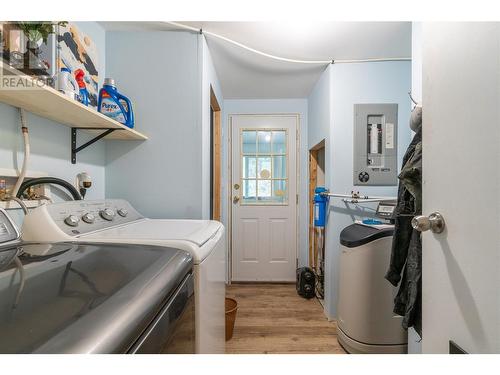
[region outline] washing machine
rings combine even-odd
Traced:
[[[340,252],[338,314],[338,341],[349,353],[370,354],[402,354],[407,352],[407,331],[402,328],[402,317],[393,313],[394,301],[397,291],[384,277],[389,266],[394,226],[390,224],[363,224],[363,222],[357,222],[341,230],[340,239]],[[387,210],[379,207],[378,211]]]
[[[195,307],[196,333],[196,353],[225,353],[225,291],[226,243],[224,226],[219,222],[207,220],[169,220],[144,218],[127,200],[116,200],[70,201],[40,206],[30,212],[25,218],[22,229],[22,238],[26,241],[74,241],[155,245],[172,247],[187,251],[192,255],[194,262]]]
[[[109,244],[63,242],[53,243],[24,243],[20,241],[17,229],[6,213],[0,208],[0,354],[31,353],[57,354],[128,353],[195,353],[194,285],[192,272],[193,262],[190,253],[178,249],[144,245]]]

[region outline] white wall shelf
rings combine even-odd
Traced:
[[[76,129],[80,129],[94,135],[100,135],[106,132],[104,139],[123,140],[148,140],[147,136],[116,121],[66,96],[47,85],[37,85],[37,78],[29,76],[13,68],[0,60],[0,69],[2,69],[2,82],[0,86],[0,101],[16,107],[22,108],[37,115],[54,121],[59,124]],[[19,84],[27,86],[31,84],[31,87],[23,87]]]

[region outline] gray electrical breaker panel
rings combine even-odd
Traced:
[[[398,181],[397,176],[397,128],[398,104],[354,104],[354,161],[353,182],[354,186],[372,185],[385,186],[390,186],[397,185]]]

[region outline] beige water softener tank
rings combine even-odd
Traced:
[[[397,288],[393,287],[384,277],[389,265],[391,251],[392,237],[394,229],[392,225],[369,226],[362,224],[352,224],[344,229],[340,235],[341,250],[340,261],[338,313],[338,342],[350,353],[365,353],[394,354],[407,352],[407,332],[401,327],[402,317],[393,313],[394,298],[397,292]]]

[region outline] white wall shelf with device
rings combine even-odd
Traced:
[[[36,77],[32,77],[17,70],[0,60],[0,69],[2,69],[2,82],[0,86],[0,101],[16,107],[22,108],[34,114],[54,121],[59,124],[72,128],[72,152],[72,162],[76,163],[76,153],[87,146],[102,138],[112,140],[148,140],[147,136],[116,121],[66,96],[49,86],[41,83]],[[82,130],[97,137],[83,147],[76,147],[76,129]]]

